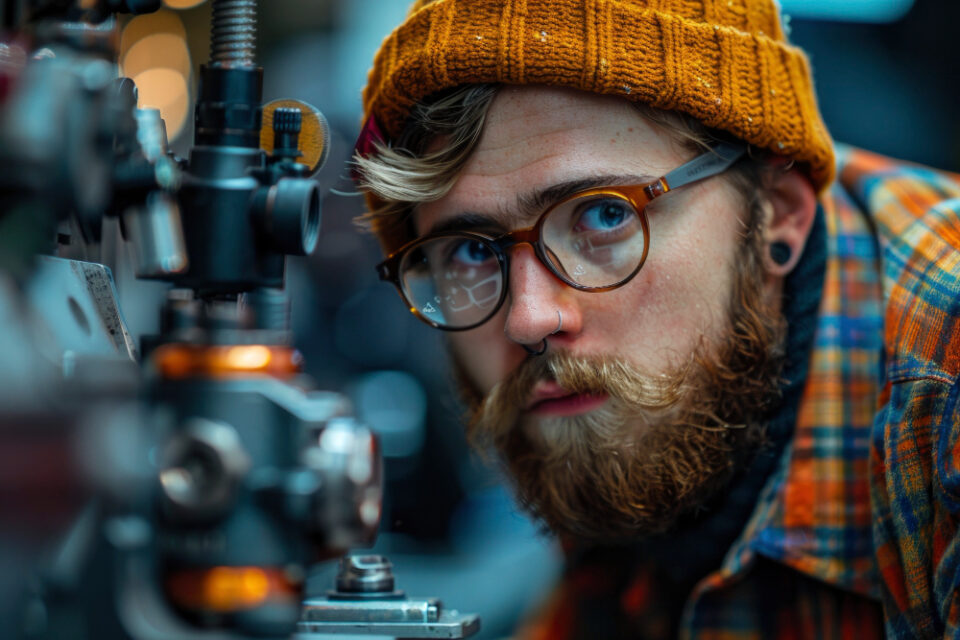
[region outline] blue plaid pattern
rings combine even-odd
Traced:
[[[717,639],[784,638],[960,637],[960,384],[960,176],[898,162],[852,148],[838,147],[838,180],[821,199],[827,227],[826,271],[813,346],[794,433],[741,535],[726,553],[721,568],[700,581],[686,600],[679,627],[679,637]],[[550,639],[589,636],[585,593],[595,601],[599,578],[584,571],[566,576],[540,615],[522,630],[523,637]],[[653,636],[669,626],[657,619],[656,582],[642,568],[628,587],[615,594],[622,612]]]

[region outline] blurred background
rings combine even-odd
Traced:
[[[460,413],[438,333],[409,315],[391,286],[378,283],[373,267],[380,258],[374,238],[357,231],[352,220],[363,211],[362,198],[355,196],[346,165],[361,124],[360,94],[376,47],[405,16],[410,0],[271,0],[261,2],[259,60],[265,70],[264,99],[297,98],[315,105],[327,116],[332,130],[331,155],[317,178],[325,195],[321,241],[313,257],[293,262],[288,272],[298,346],[320,387],[345,393],[354,401],[357,414],[380,434],[386,459],[387,491],[381,533],[375,549],[392,557],[400,587],[410,594],[440,596],[448,606],[481,614],[485,638],[506,635],[519,617],[539,602],[561,569],[555,543],[518,512],[496,470],[486,466],[467,450],[459,423]],[[960,119],[956,118],[960,61],[955,45],[960,3],[943,0],[781,0],[790,39],[810,54],[824,117],[835,139],[893,156],[956,171],[960,169]],[[139,86],[141,106],[162,110],[174,150],[183,155],[190,147],[192,102],[197,68],[208,52],[209,4],[200,0],[166,0],[165,11],[124,21],[121,44],[121,70]],[[129,271],[116,268],[117,283],[128,325],[137,335],[157,331],[154,297],[164,285],[135,282]],[[333,568],[318,567],[309,587],[317,593],[326,589]]]

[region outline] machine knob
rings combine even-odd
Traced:
[[[302,111],[298,108],[294,108],[284,107],[275,109],[273,116],[273,128],[275,133],[298,133],[301,131],[302,119]]]

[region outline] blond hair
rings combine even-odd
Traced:
[[[367,156],[355,155],[354,162],[359,177],[358,186],[369,193],[370,211],[358,221],[379,236],[386,253],[391,253],[415,238],[409,217],[417,204],[441,199],[453,186],[480,139],[489,109],[501,85],[480,84],[459,87],[413,107],[409,120],[394,144],[377,143],[374,153]],[[641,103],[630,103],[647,122],[671,136],[674,141],[694,153],[707,150],[719,140],[731,140],[730,134],[708,128],[686,114],[662,111]],[[759,196],[763,191],[768,164],[765,160],[769,154],[751,148],[751,153],[725,174],[743,197],[751,214],[743,222],[750,229],[759,223]]]

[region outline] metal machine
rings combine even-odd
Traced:
[[[468,637],[480,627],[477,617],[444,610],[437,600],[411,600],[394,588],[389,562],[375,555],[346,558],[335,588],[326,597],[302,601],[307,566],[373,542],[381,510],[381,463],[376,437],[354,418],[344,397],[314,389],[291,342],[288,299],[283,289],[285,256],[311,254],[320,232],[320,192],[310,176],[321,164],[326,143],[322,115],[309,105],[288,101],[262,106],[262,69],[255,64],[256,0],[213,0],[211,60],[201,68],[193,150],[185,160],[168,151],[164,124],[155,110],[138,109],[135,83],[116,78],[114,12],[154,12],[160,0],[38,0],[3,3],[2,16],[8,35],[0,45],[0,349],[0,483],[0,539],[22,563],[6,613],[20,638],[205,639],[365,634],[411,637]],[[136,276],[172,283],[162,304],[160,332],[136,345],[125,326],[109,269],[97,262],[104,220],[113,218],[136,250]],[[304,157],[301,136],[306,132],[321,152]],[[70,532],[51,554],[55,533]]]

